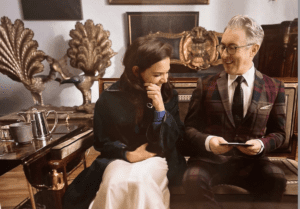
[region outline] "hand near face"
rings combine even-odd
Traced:
[[[234,147],[230,146],[224,146],[219,144],[224,143],[228,143],[224,138],[220,137],[214,137],[210,140],[209,144],[210,148],[213,153],[217,155],[226,153],[227,152],[229,151]]]
[[[152,153],[147,151],[146,148],[148,144],[149,143],[146,143],[142,145],[135,150],[136,151],[128,152],[126,153],[126,157],[128,161],[133,163],[136,162],[142,161],[155,156],[156,154],[157,153]]]
[[[252,140],[248,140],[246,143],[246,144],[250,144],[254,146],[243,147],[245,146],[237,146],[238,149],[242,152],[247,155],[258,155],[256,154],[260,151],[261,147],[261,143],[257,140],[253,139]]]
[[[145,88],[146,86],[147,94],[148,98],[152,99],[152,103],[156,111],[164,111],[165,109],[163,99],[161,93],[161,87],[155,84],[149,83],[144,83]]]

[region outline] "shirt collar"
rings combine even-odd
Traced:
[[[246,84],[249,86],[250,84],[254,82],[255,68],[253,63],[252,62],[252,67],[245,73],[242,75],[245,79],[246,80]],[[234,75],[228,74],[228,86],[232,85],[232,84],[239,75]]]

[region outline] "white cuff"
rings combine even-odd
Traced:
[[[206,138],[205,143],[205,147],[207,151],[212,152],[209,146],[209,144],[210,140],[214,137],[216,137],[218,136],[210,135]]]
[[[259,139],[255,139],[258,140],[261,144],[261,148],[257,154],[256,155],[260,154],[264,149],[264,145],[262,141]]]

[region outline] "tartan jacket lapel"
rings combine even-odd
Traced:
[[[227,73],[224,71],[223,70],[220,74],[220,76],[217,80],[217,85],[218,89],[221,99],[223,105],[226,113],[232,125],[235,127],[235,126],[232,114],[231,106],[229,102],[228,89],[228,84]]]
[[[253,92],[251,103],[249,107],[246,115],[243,120],[244,121],[253,113],[255,113],[258,104],[261,96],[262,90],[263,92],[263,87],[265,82],[264,82],[262,73],[255,69],[255,79],[254,83]]]
[[[225,71],[221,71],[219,79],[218,77],[217,82],[218,89],[221,99],[223,105],[226,113],[232,125],[235,127],[234,121],[233,119],[231,106],[229,102],[228,91],[228,84],[227,75]],[[263,90],[263,86],[265,82],[264,82],[262,73],[255,69],[255,78],[253,90],[252,100],[246,115],[243,120],[244,121],[253,113],[255,113],[261,94]]]

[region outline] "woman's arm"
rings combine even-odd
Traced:
[[[107,122],[111,119],[109,115],[108,110],[109,105],[106,100],[105,95],[106,94],[102,94],[98,101],[96,102],[94,114],[94,147],[97,151],[101,152],[101,155],[106,157],[107,158],[113,158],[122,159],[126,160],[126,151],[127,146],[123,143],[117,140],[112,140],[107,133],[110,131],[113,131],[113,127],[109,127],[106,125],[111,123]]]
[[[184,127],[181,121],[179,115],[178,98],[178,94],[174,89],[174,95],[170,102],[165,105],[165,114],[161,122],[155,121],[150,125],[147,131],[147,137],[149,145],[151,151],[156,150],[161,153],[166,154],[170,152],[175,146],[178,140],[182,139],[184,131]]]

